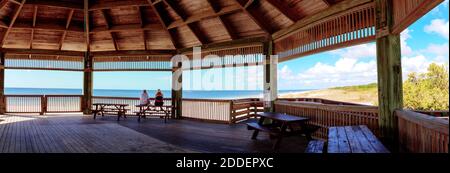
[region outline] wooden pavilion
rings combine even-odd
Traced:
[[[333,119],[319,120],[323,128],[320,134],[326,133],[326,127],[346,123],[368,124],[385,142],[393,144],[400,142],[413,152],[448,152],[448,124],[437,122],[433,119],[404,115],[402,100],[402,75],[400,41],[400,33],[444,0],[83,0],[0,0],[0,114],[15,112],[72,112],[81,110],[86,114],[90,114],[94,100],[111,98],[93,98],[93,73],[99,71],[170,71],[174,72],[183,67],[181,63],[171,63],[171,58],[179,53],[192,59],[192,47],[199,47],[203,49],[202,57],[211,54],[219,55],[224,63],[216,68],[243,66],[251,64],[264,66],[264,87],[267,97],[277,98],[277,67],[269,55],[278,55],[278,61],[282,62],[322,52],[376,41],[377,53],[379,96],[379,107],[369,107],[340,104],[320,107],[321,111],[327,111],[334,116],[356,116],[339,122]],[[76,71],[84,73],[84,94],[80,96],[34,96],[39,103],[38,110],[9,110],[8,99],[18,98],[27,99],[32,96],[8,96],[4,94],[5,69]],[[182,99],[182,90],[173,90],[171,103],[175,108],[173,118],[198,116],[212,112],[200,108],[193,110],[192,106],[203,104],[209,100]],[[222,109],[215,110],[214,115],[202,119],[232,122],[243,119],[235,109],[253,107],[255,109],[247,109],[246,114],[259,110],[252,99],[240,102],[236,101],[216,101],[232,105]],[[300,114],[311,107],[301,107],[280,99],[265,105],[266,110],[290,112]],[[72,99],[80,99],[79,105],[69,109],[51,108],[50,102],[63,102]],[[252,58],[242,58],[238,60],[230,60],[228,55],[256,55],[260,55]],[[427,137],[413,136],[416,131],[427,133]],[[182,82],[181,77],[174,75],[173,85],[177,85],[175,81]],[[313,100],[332,104],[336,102],[314,99]],[[348,106],[342,109],[338,106]]]

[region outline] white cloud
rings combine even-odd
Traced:
[[[407,40],[411,38],[410,32],[413,32],[408,29],[405,29],[401,34],[401,38],[400,36],[401,42],[401,51],[402,55],[411,55],[413,53],[412,48],[408,46],[407,41]]]
[[[335,56],[340,58],[332,64],[327,64],[322,62],[318,62],[312,67],[300,73],[295,73],[288,65],[284,65],[279,71],[280,89],[287,88],[326,88],[340,86],[358,85],[377,82],[376,44],[371,43],[332,51],[327,54],[330,56]],[[404,80],[406,80],[407,75],[412,72],[426,72],[428,67],[431,63],[448,64],[448,60],[449,52],[448,43],[440,44],[429,44],[427,48],[422,50],[414,50],[408,45],[408,41],[412,38],[411,32],[414,30],[407,29],[401,33],[402,67]],[[430,25],[426,27],[427,33],[436,33],[448,39],[448,21],[438,20],[432,20]],[[367,58],[371,58],[369,61]]]
[[[301,73],[295,74],[286,64],[279,70],[280,84],[280,88],[286,87],[295,88],[301,87],[304,88],[324,88],[338,86],[354,85],[375,82],[377,71],[376,61],[372,60],[368,62],[359,61],[359,58],[368,57],[374,58],[376,53],[375,53],[373,45],[367,45],[357,46],[330,53],[331,54],[335,54],[342,55],[340,59],[333,64],[326,64],[319,62],[312,67]],[[356,52],[353,54],[350,52]]]
[[[351,59],[357,59],[369,57],[374,57],[372,56],[376,55],[376,44],[361,44],[363,45],[359,45],[343,49],[337,50],[330,52],[332,54],[338,55],[339,57],[343,57]]]
[[[428,33],[435,33],[447,39],[449,39],[449,21],[447,21],[443,19],[433,19],[430,24],[426,26],[425,25],[424,31]]]
[[[417,55],[419,56],[411,57],[406,57],[402,58],[402,64],[403,74],[406,75],[412,72],[422,73],[427,71],[428,66],[433,62],[429,61],[428,61],[426,57],[422,55]]]
[[[448,56],[449,54],[449,44],[447,43],[443,43],[445,44],[432,44],[428,45],[428,46],[423,52],[431,54],[438,56]]]

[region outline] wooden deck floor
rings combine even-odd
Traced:
[[[245,124],[237,124],[233,125],[208,123],[188,120],[170,120],[165,125],[161,119],[148,119],[144,120],[139,124],[135,118],[130,118],[119,122],[115,121],[115,117],[106,117],[95,120],[90,116],[85,116],[74,114],[67,115],[49,115],[45,116],[29,115],[0,115],[0,153],[168,153],[191,152],[235,153],[264,152],[303,152],[308,142],[303,138],[298,137],[285,138],[279,149],[276,151],[271,150],[272,142],[267,135],[261,134],[258,140],[254,141],[250,140],[251,132],[247,130]]]

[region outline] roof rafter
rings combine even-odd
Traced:
[[[192,23],[200,21],[211,18],[219,17],[227,14],[231,14],[240,11],[242,11],[242,8],[239,6],[229,6],[223,8],[218,11],[206,12],[204,12],[187,17],[185,20],[177,20],[171,23],[168,27],[170,29],[186,25]]]
[[[89,0],[84,0],[84,28],[86,40],[87,53],[88,52],[90,51],[90,26],[89,9]]]
[[[61,32],[66,31],[71,32],[84,33],[83,28],[82,26],[77,26],[72,24],[67,27],[66,29],[66,25],[57,24],[55,23],[50,23],[40,22],[35,24],[37,25],[33,27],[32,24],[21,23],[17,23],[11,28],[20,29],[37,30],[54,31]]]
[[[27,0],[22,0],[22,2],[18,6],[13,13],[14,14],[12,18],[10,23],[9,23],[8,27],[4,33],[3,33],[1,38],[0,47],[4,47],[3,46],[8,36],[11,31],[12,27],[14,24],[19,15],[21,10],[22,10],[23,6],[26,1]]]
[[[118,1],[110,1],[102,3],[92,4],[89,9],[89,11],[98,10],[115,8],[129,6],[150,6],[149,2],[145,0],[122,0]]]
[[[34,32],[35,32],[34,28],[36,25],[37,20],[38,6],[34,5],[33,19],[32,23],[33,29],[32,28],[31,33],[29,47],[31,49],[33,48]]]
[[[285,16],[293,22],[299,21],[298,20],[302,17],[298,15],[297,12],[293,11],[288,5],[287,3],[282,2],[279,0],[265,0],[274,7]],[[323,0],[325,1],[327,0]]]
[[[227,33],[232,40],[238,39],[238,37],[233,30],[233,28],[227,23],[226,23],[224,18],[221,14],[220,16],[219,14],[218,19],[221,24],[225,29]],[[215,0],[207,0],[208,5],[210,6],[213,11],[217,14],[221,11],[220,7],[218,7],[214,1]]]
[[[328,7],[332,5],[328,0],[323,0],[321,1],[325,3],[323,4],[326,4],[327,8]]]
[[[187,23],[187,27],[196,38],[201,44],[207,44],[209,41],[203,33],[199,27],[192,23],[188,24]],[[185,11],[175,4],[174,1],[172,1],[162,0],[162,2],[168,6],[170,8],[180,17],[183,22],[185,22],[188,17]]]
[[[169,36],[169,37],[172,42],[172,43],[177,50],[179,48],[179,44],[175,38],[175,36],[168,30],[166,21],[164,19],[162,16],[163,15],[161,10],[157,8],[156,4],[151,2],[151,0],[148,0],[148,2],[150,5],[152,9],[155,13],[157,15],[158,19],[162,25],[164,29]]]
[[[252,10],[251,9],[251,8],[255,2],[256,3],[258,1],[250,0],[234,0],[236,3],[240,5],[245,14],[249,17],[262,29],[264,33],[268,35],[271,34],[272,30],[270,26],[268,26],[266,22],[265,22],[257,16],[262,16],[260,15],[255,15],[256,11]]]
[[[106,26],[107,29],[110,30],[111,26],[110,20],[111,22],[111,16],[107,13],[107,9],[103,9],[101,10],[100,11],[100,12],[104,20],[105,20]],[[118,43],[116,39],[116,36],[114,32],[109,32],[112,39],[112,42],[116,51],[120,49]]]
[[[67,35],[67,30],[69,29],[73,16],[75,10],[73,9],[71,9],[68,15],[66,22],[66,26],[65,29],[67,29],[63,31],[63,34],[59,43],[59,50],[61,50],[65,39]]]
[[[0,10],[4,8],[7,4],[9,1],[10,0],[2,0],[0,3]]]
[[[141,28],[143,28],[145,24],[145,21],[143,16],[145,16],[144,14],[144,10],[142,6],[137,6],[138,16],[138,18],[140,22]],[[147,38],[146,31],[144,30],[142,30],[143,40],[144,46],[144,50],[147,50]]]
[[[29,4],[33,5],[42,6],[52,7],[70,9],[80,10],[84,10],[83,4],[78,3],[66,2],[50,0],[26,0],[28,1],[24,4]]]

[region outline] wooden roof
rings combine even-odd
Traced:
[[[147,50],[173,50],[248,38],[267,36],[293,25],[298,21],[308,16],[318,13],[343,0],[89,0],[87,8],[82,0],[0,0],[0,48],[26,50],[85,51],[89,48],[91,52],[106,51]],[[88,14],[88,20],[85,24],[85,14]]]

